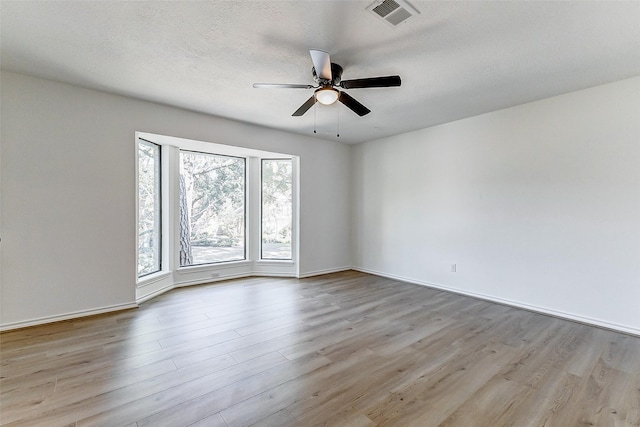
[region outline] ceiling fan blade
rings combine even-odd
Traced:
[[[316,102],[316,100],[315,95],[313,95],[292,114],[292,116],[301,116],[307,112]]]
[[[310,89],[315,87],[311,85],[299,84],[281,84],[261,83],[254,83],[253,86],[255,88],[281,88]]]
[[[331,62],[329,53],[319,50],[310,49],[310,53],[315,70],[317,75],[320,79],[325,80],[331,81],[332,79]]]
[[[370,110],[345,92],[340,92],[339,101],[341,102],[350,109],[360,116],[363,116],[371,112]]]
[[[367,78],[360,79],[346,80],[341,81],[340,86],[346,89],[366,88],[381,87],[392,87],[401,85],[401,80],[400,76],[394,75],[396,76],[390,76]]]

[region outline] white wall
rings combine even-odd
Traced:
[[[354,226],[353,230],[354,262],[359,269],[532,308],[640,334],[640,78],[634,78],[356,146],[353,153]],[[457,273],[450,272],[453,263],[457,264]]]
[[[0,328],[130,306],[135,302],[135,130],[298,155],[301,163],[301,234],[300,275],[344,269],[353,263],[359,269],[530,307],[637,333],[640,329],[640,77],[352,147],[30,77],[2,71],[0,172],[1,178]],[[457,263],[457,274],[449,271],[452,263]]]
[[[0,327],[5,328],[134,305],[136,280],[135,251],[135,130],[233,145],[300,156],[300,251],[299,270],[301,275],[344,269],[350,265],[349,219],[350,147],[341,144],[263,128],[142,101],[2,71],[1,78],[1,219],[1,284]]]

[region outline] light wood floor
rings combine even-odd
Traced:
[[[299,280],[291,279],[252,278],[176,290],[141,305],[140,309],[8,332],[1,335],[1,424],[9,426],[317,426],[615,426],[640,425],[640,339],[539,314],[356,272],[347,272]]]

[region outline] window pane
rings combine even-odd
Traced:
[[[245,159],[239,158],[183,151],[180,156],[180,265],[185,266],[239,260],[245,259]]]
[[[292,160],[271,160],[263,159],[262,164],[262,234],[261,259],[275,259],[288,260],[292,259],[292,246],[291,242],[292,232]]]
[[[160,175],[160,146],[139,139],[138,144],[138,206],[139,210],[138,217],[138,277],[159,271],[161,267],[161,198]]]

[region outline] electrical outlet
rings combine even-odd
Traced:
[[[451,272],[454,273],[457,271],[457,264],[451,264]]]

